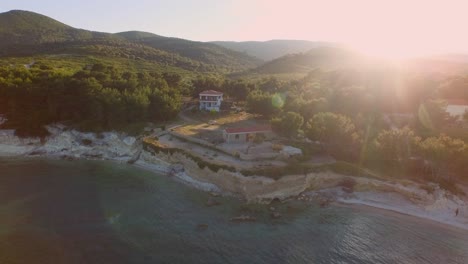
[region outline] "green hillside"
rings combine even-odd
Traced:
[[[214,72],[225,73],[245,70],[259,65],[259,60],[237,52],[212,44],[158,36],[150,33],[138,32],[130,32],[115,34],[96,32],[74,28],[43,15],[26,11],[14,10],[0,14],[0,57],[32,57],[37,56],[46,57],[52,55],[57,56],[70,55],[102,57],[108,59],[124,59],[144,61],[148,64],[153,64],[158,67],[174,67],[197,72]]]
[[[345,49],[330,47],[319,47],[304,53],[290,54],[268,62],[254,70],[250,72],[265,74],[303,73],[311,72],[311,70],[319,68],[323,70],[332,70],[351,67],[354,68],[359,68],[375,62],[370,59],[358,53]]]
[[[261,60],[245,54],[210,43],[193,41],[177,38],[165,37],[145,32],[132,31],[115,34],[128,40],[158,49],[177,54],[181,56],[185,57],[208,64],[221,66],[230,69],[230,71],[236,71],[248,68],[253,68],[261,64]]]
[[[0,47],[8,47],[16,44],[25,45],[34,45],[46,43],[52,43],[72,41],[77,41],[93,39],[115,39],[116,37],[109,34],[78,29],[69,26],[43,15],[27,11],[15,10],[0,14]]]

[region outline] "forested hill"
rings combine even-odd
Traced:
[[[163,37],[148,33],[133,34],[129,33],[114,34],[97,32],[74,28],[46,16],[31,12],[18,10],[0,13],[0,56],[27,56],[67,54],[119,58],[145,61],[165,66],[172,66],[192,71],[229,72],[244,70],[259,65],[259,60],[241,53],[224,48],[210,43],[194,42],[186,40]],[[146,38],[142,38],[146,34]]]
[[[245,68],[253,68],[261,64],[263,61],[257,58],[248,55],[244,53],[239,52],[211,43],[193,41],[177,38],[165,37],[150,33],[137,31],[129,31],[116,34],[128,40],[158,49],[178,54],[191,59],[209,64],[218,65],[231,65],[233,70]]]
[[[216,41],[212,42],[212,43],[240,52],[259,58],[266,61],[273,60],[288,54],[306,52],[314,48],[321,47],[329,47],[336,46],[332,43],[324,42],[317,42],[302,40],[271,40],[269,41],[246,41],[242,42],[226,41]]]
[[[268,62],[252,71],[259,73],[266,74],[293,73],[307,73],[314,69],[319,68],[323,70],[332,70],[350,67],[356,68],[361,65],[362,66],[373,62],[371,59],[353,51],[341,48],[331,47],[320,47],[309,50],[311,51],[302,53],[290,54]]]

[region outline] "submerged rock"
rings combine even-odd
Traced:
[[[242,215],[240,216],[234,217],[229,220],[232,222],[255,222],[257,220],[256,217],[251,216],[247,215]]]
[[[270,214],[271,218],[276,219],[280,218],[283,216],[278,212],[273,212]]]
[[[208,224],[198,224],[197,227],[198,230],[206,230],[208,228]]]
[[[210,199],[209,197],[206,203],[206,206],[210,207],[220,205],[220,204],[221,203],[216,200],[210,197]]]
[[[215,192],[210,192],[210,195],[214,197],[218,197],[222,194]]]

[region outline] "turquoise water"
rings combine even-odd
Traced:
[[[269,217],[268,205],[247,205],[233,198],[217,198],[221,206],[207,207],[205,204],[210,195],[190,188],[165,177],[126,165],[97,161],[11,160],[0,160],[0,263],[182,263],[468,263],[468,233],[457,229],[446,228],[417,218],[371,210],[342,207],[319,208],[313,205],[297,202],[275,205],[284,217],[274,220]],[[243,214],[257,216],[257,223],[233,223],[228,219]],[[208,228],[199,228],[198,224],[206,224]]]

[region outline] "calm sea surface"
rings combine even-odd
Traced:
[[[249,205],[232,198],[216,198],[222,205],[211,207],[204,205],[210,196],[162,176],[126,165],[96,161],[13,160],[4,158],[0,163],[0,264],[29,263],[33,264],[78,263],[371,263],[468,263],[468,232],[444,227],[416,218],[374,210],[340,207],[319,208],[318,206],[297,202],[275,205],[283,215],[282,219],[274,220],[269,217],[268,205]],[[257,216],[257,223],[233,223],[228,219],[243,214]]]

